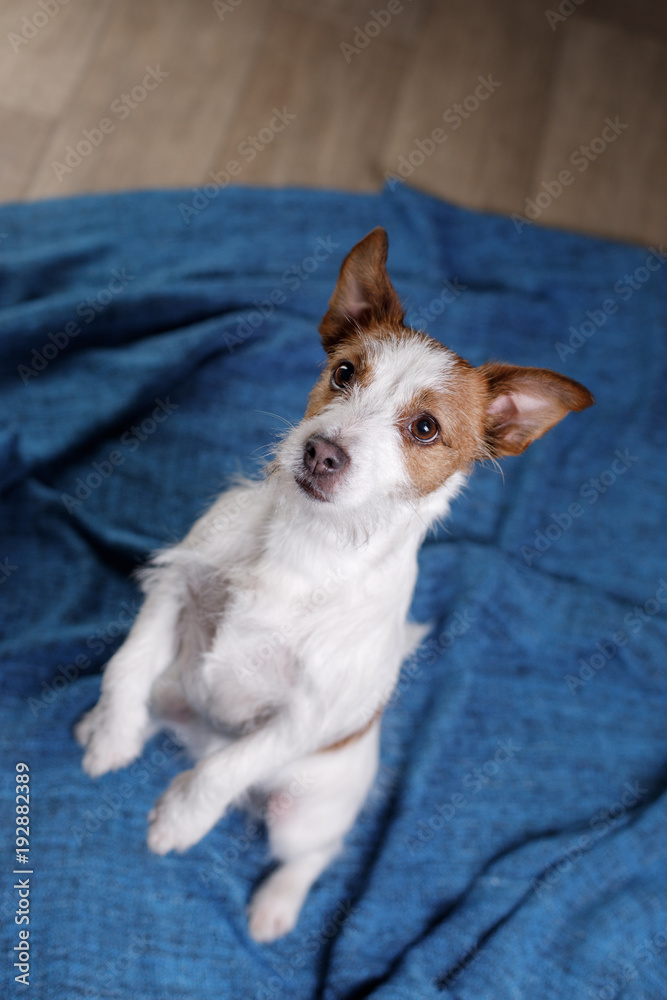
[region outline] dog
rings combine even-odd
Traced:
[[[156,731],[167,728],[186,744],[198,763],[177,776],[149,814],[148,847],[158,855],[189,849],[210,831],[232,803],[262,800],[272,854],[280,864],[256,890],[249,907],[249,932],[256,941],[268,942],[292,930],[310,887],[338,853],[371,788],[377,771],[381,716],[397,680],[402,661],[414,652],[429,629],[408,619],[417,573],[417,553],[430,526],[445,517],[475,463],[518,454],[568,414],[590,406],[594,399],[584,386],[554,371],[491,362],[475,367],[425,333],[405,327],[403,309],[386,271],[388,240],[383,228],[375,228],[348,253],[319,330],[327,364],[311,393],[303,420],[280,440],[263,480],[245,480],[223,493],[180,544],[158,553],[143,573],[144,603],[127,639],[105,668],[99,703],[79,721],[74,733],[85,748],[83,767],[92,778],[129,765]]]

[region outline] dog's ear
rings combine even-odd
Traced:
[[[594,403],[593,396],[583,385],[567,377],[546,369],[521,367],[489,362],[478,369],[485,379],[488,389],[486,412],[486,453],[496,457],[521,454],[535,439],[540,437],[571,411],[581,411]]]
[[[378,226],[352,248],[344,260],[335,289],[329,303],[329,308],[318,328],[326,351],[331,351],[339,341],[349,334],[376,324],[402,325],[404,314],[400,301],[387,275],[386,266],[388,239],[386,231]]]

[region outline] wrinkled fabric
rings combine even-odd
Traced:
[[[7,957],[18,943],[16,869],[28,871],[31,995],[45,1000],[322,998],[326,1000],[515,1000],[664,998],[667,994],[666,726],[665,380],[667,272],[661,250],[608,242],[461,209],[396,185],[376,195],[228,188],[96,196],[0,208],[0,421],[2,672],[3,977],[12,996],[21,990]],[[71,725],[98,698],[101,668],[127,633],[141,603],[133,572],[153,549],[177,541],[235,473],[257,474],[285,425],[299,421],[323,357],[316,330],[346,251],[376,224],[389,230],[389,272],[407,309],[407,318],[476,364],[491,358],[560,370],[587,385],[597,405],[567,418],[522,456],[477,469],[446,524],[430,535],[422,550],[412,617],[432,624],[431,636],[404,669],[396,694],[384,716],[379,779],[342,852],[310,892],[296,931],[268,946],[248,939],[245,911],[251,892],[270,867],[264,830],[247,814],[231,810],[204,840],[182,856],[155,857],[145,847],[146,814],[187,760],[165,734],[152,739],[136,765],[93,782],[83,772]],[[28,764],[31,790],[28,865],[14,858],[15,766]]]

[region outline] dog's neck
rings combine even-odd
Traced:
[[[341,510],[332,505],[309,500],[297,506],[286,500],[280,482],[270,476],[264,485],[271,514],[266,523],[264,541],[264,557],[294,566],[303,565],[304,570],[315,572],[324,564],[333,566],[353,560],[356,568],[377,564],[387,558],[394,560],[402,554],[409,559],[414,558],[426,534],[435,522],[447,516],[451,502],[465,483],[464,474],[456,474],[438,490],[416,503],[404,501],[389,501],[367,512]]]

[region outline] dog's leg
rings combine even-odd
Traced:
[[[164,854],[171,850],[184,851],[196,843],[211,830],[230,804],[251,786],[268,782],[285,766],[312,753],[318,746],[320,735],[312,723],[318,716],[310,698],[304,696],[263,724],[260,728],[198,762],[193,769],[183,772],[176,777],[149,815],[150,826],[147,843],[154,853]]]
[[[310,887],[342,847],[343,838],[353,824],[366,798],[377,769],[379,721],[362,738],[339,749],[317,753],[291,767],[287,776],[270,796],[267,821],[272,854],[282,862],[255,892],[249,908],[249,931],[254,940],[266,942],[286,934],[293,928]]]
[[[286,764],[311,750],[311,746],[304,747],[304,733],[308,733],[313,711],[297,710],[293,702],[289,711],[270,719],[260,728],[200,760],[195,767],[176,776],[149,815],[148,847],[156,854],[165,854],[171,850],[184,851],[196,843],[211,830],[233,800],[253,785],[270,778]]]
[[[302,906],[311,887],[342,847],[342,839],[319,848],[313,849],[282,863],[262,884],[255,893],[248,909],[249,933],[256,941],[266,943],[286,934],[295,926]]]
[[[75,728],[75,736],[86,749],[83,761],[84,770],[93,777],[126,766],[140,754],[143,746],[153,729],[148,707],[152,683],[171,663],[176,653],[176,628],[181,606],[180,600],[168,585],[158,585],[149,594],[125,642],[105,667],[101,695],[97,705],[82,718]]]

